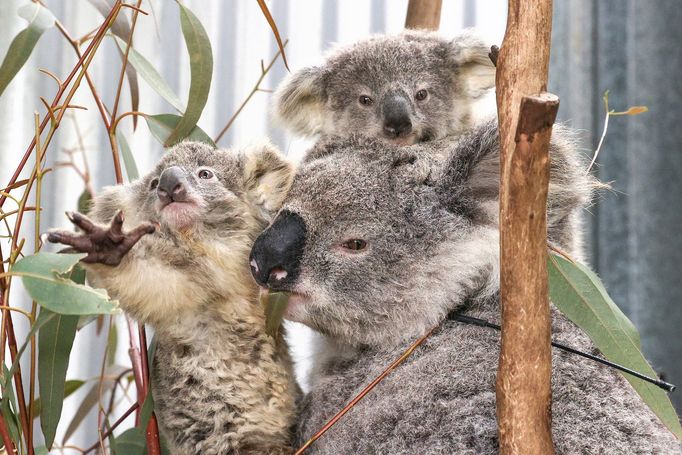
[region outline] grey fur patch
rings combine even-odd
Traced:
[[[317,144],[301,166],[282,209],[297,213],[306,222],[307,234],[298,281],[291,286],[300,301],[290,312],[291,318],[324,333],[326,346],[316,364],[311,393],[305,398],[298,428],[298,442],[304,442],[424,332],[439,323],[442,328],[316,443],[311,453],[380,453],[403,454],[498,453],[495,411],[495,375],[499,352],[498,334],[483,328],[444,322],[449,311],[466,308],[468,314],[494,321],[499,320],[499,239],[498,228],[499,144],[495,121],[477,125],[470,133],[404,148],[392,147],[367,138],[331,139]],[[680,453],[680,446],[619,373],[601,366],[555,350],[553,361],[553,432],[557,453]],[[569,133],[559,125],[554,130],[550,153],[551,173],[548,206],[548,232],[550,242],[577,258],[581,257],[580,216],[598,182],[588,176]],[[595,350],[585,334],[553,307],[553,338],[581,350]],[[368,246],[362,252],[349,252],[340,247],[344,239],[364,239]]]

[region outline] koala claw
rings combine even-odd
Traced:
[[[52,243],[59,243],[71,247],[70,251],[88,254],[81,261],[87,263],[99,263],[111,266],[118,266],[125,255],[144,235],[155,233],[156,227],[150,223],[143,223],[127,233],[123,232],[124,213],[120,210],[114,217],[109,227],[101,227],[97,225],[84,215],[76,212],[66,212],[67,216],[71,222],[82,230],[84,235],[66,231],[53,231],[48,234],[47,240]]]

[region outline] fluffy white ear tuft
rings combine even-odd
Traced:
[[[268,221],[279,209],[291,186],[294,174],[294,165],[270,143],[260,144],[244,151],[243,166],[243,173],[246,193],[253,204],[259,207]]]
[[[470,31],[466,31],[451,41],[452,55],[453,59],[459,70],[460,79],[464,84],[465,90],[471,99],[476,99],[484,95],[488,89],[495,88],[495,83],[496,69],[489,56],[490,48],[483,40]]]
[[[324,72],[322,68],[313,66],[301,70],[293,74],[280,84],[274,95],[274,109],[273,113],[275,120],[284,127],[304,136],[311,136],[323,132],[324,126],[327,120],[327,112],[325,108],[326,98],[324,87]]]

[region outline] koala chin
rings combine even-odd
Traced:
[[[450,41],[433,32],[419,31],[407,31],[397,35],[380,35],[331,51],[322,65],[304,68],[293,74],[279,86],[275,94],[274,115],[282,126],[300,135],[344,136],[361,134],[397,145],[406,145],[460,134],[471,126],[472,104],[495,86],[495,68],[488,55],[490,47],[468,30]]]
[[[167,153],[152,172],[129,184],[104,189],[95,199],[88,219],[82,214],[70,214],[70,219],[85,231],[81,236],[67,231],[52,231],[47,238],[52,242],[70,245],[77,251],[89,253],[84,260],[89,280],[94,286],[105,288],[129,315],[154,327],[158,341],[152,375],[154,398],[161,429],[175,454],[291,454],[291,428],[295,421],[298,391],[284,340],[271,338],[265,331],[265,315],[258,299],[259,290],[249,273],[248,256],[253,241],[275,214],[291,184],[294,168],[270,145],[252,147],[245,151],[214,150],[201,143],[183,142]]]
[[[495,377],[499,355],[499,333],[447,320],[452,311],[499,322],[499,146],[496,122],[477,125],[469,134],[405,147],[392,147],[380,141],[356,137],[319,143],[301,165],[279,215],[255,242],[251,254],[252,272],[260,285],[294,293],[288,316],[322,333],[328,345],[316,364],[311,391],[304,399],[298,426],[298,441],[304,442],[433,325],[440,328],[418,349],[311,447],[313,453],[379,453],[402,454],[499,453],[495,405]],[[553,435],[557,453],[680,453],[680,446],[622,376],[614,370],[561,351],[553,351]],[[580,212],[589,202],[597,182],[589,176],[568,137],[558,126],[550,148],[551,168],[548,207],[548,241],[576,258],[580,256]],[[552,308],[552,338],[582,351],[597,351],[587,336],[556,309]]]

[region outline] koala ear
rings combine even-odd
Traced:
[[[279,209],[291,186],[294,174],[294,166],[275,147],[268,143],[246,150],[243,156],[243,172],[245,191],[251,202],[260,208],[265,218],[270,219]]]
[[[442,172],[439,177],[437,187],[441,201],[449,211],[466,213],[471,207],[486,201],[498,199],[500,174],[499,157],[499,142],[496,121],[491,121],[477,127],[469,133],[454,141]]]
[[[483,40],[478,37],[471,32],[466,32],[461,35],[453,39],[450,43],[451,51],[451,55],[455,64],[458,68],[460,81],[462,82],[467,93],[472,99],[478,98],[485,94],[487,90],[495,87],[496,68],[489,56],[490,47],[485,44]]]
[[[275,93],[274,104],[274,117],[281,125],[292,130],[297,133],[306,136],[310,136],[323,131],[327,118],[327,112],[325,108],[326,98],[324,87],[324,72],[322,68],[313,66],[301,70],[293,74],[280,84]]]

